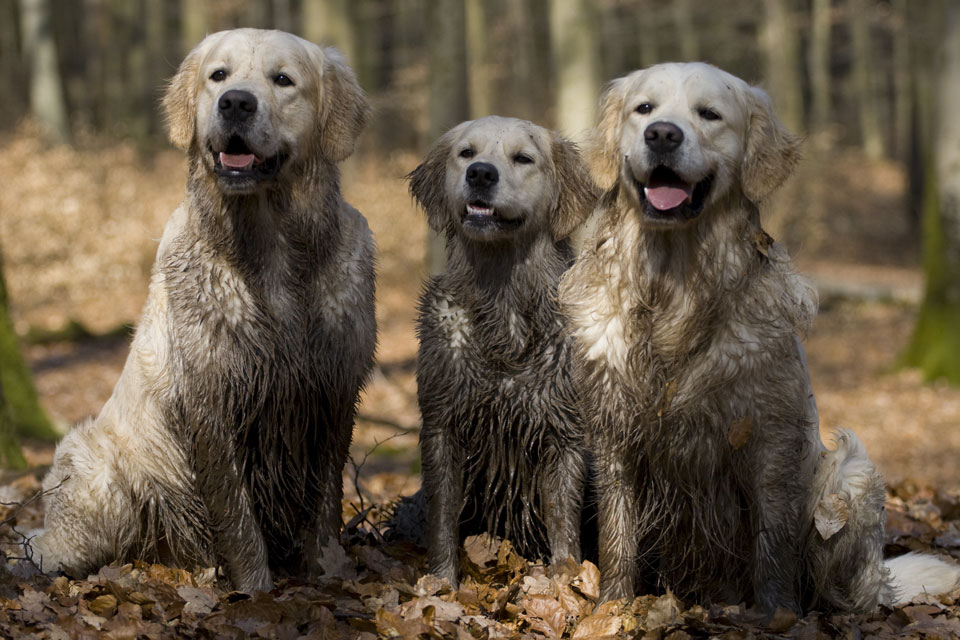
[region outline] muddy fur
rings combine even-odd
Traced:
[[[817,416],[799,338],[810,328],[816,309],[815,292],[794,270],[785,251],[761,230],[758,205],[788,176],[798,156],[799,142],[776,121],[765,94],[716,68],[701,64],[664,64],[615,80],[603,98],[593,151],[599,180],[608,187],[598,211],[596,229],[559,289],[577,347],[577,377],[584,399],[588,438],[596,459],[599,499],[601,589],[604,600],[668,588],[697,602],[751,602],[765,609],[815,607],[865,611],[891,598],[891,582],[881,562],[883,482],[852,433],[845,436],[837,452],[827,452],[820,442]],[[657,166],[667,166],[692,183],[713,182],[700,211],[689,201],[672,214],[655,209],[643,187],[653,183]],[[816,507],[840,494],[850,507],[841,531],[827,540],[813,525]],[[655,149],[648,127],[664,122],[678,127],[684,141],[674,150]]]
[[[423,207],[432,226],[446,237],[447,270],[429,281],[419,303],[418,399],[424,422],[420,442],[428,517],[427,542],[431,571],[456,583],[458,545],[464,536],[485,530],[509,538],[523,556],[559,561],[580,556],[579,529],[586,459],[581,416],[571,377],[571,342],[564,335],[555,297],[559,279],[573,260],[568,235],[586,217],[594,201],[593,187],[575,148],[557,135],[524,121],[492,117],[462,124],[445,134],[411,175],[411,192]],[[479,197],[507,220],[523,219],[519,228],[470,230],[464,207]],[[498,170],[499,181],[488,188],[471,186],[467,177],[474,163],[490,163]]]
[[[232,586],[247,591],[272,588],[272,574],[319,574],[319,549],[337,537],[341,525],[342,469],[351,439],[357,396],[370,371],[375,344],[373,241],[364,218],[341,199],[337,162],[350,153],[368,112],[365,98],[339,54],[277,31],[241,30],[210,35],[185,59],[165,98],[172,140],[187,150],[190,160],[186,197],[165,228],[155,262],[148,298],[120,379],[99,416],[75,427],[58,447],[45,487],[49,490],[44,535],[35,541],[35,557],[46,570],[61,569],[80,576],[112,561],[159,560],[187,567],[221,565]],[[248,140],[251,154],[283,153],[286,159],[274,177],[250,183],[216,175],[212,150],[223,130]],[[217,96],[237,86],[256,94],[260,105],[254,118],[235,126],[217,114]],[[280,60],[296,87],[273,85],[260,70]],[[211,66],[231,71],[222,85],[210,85]]]

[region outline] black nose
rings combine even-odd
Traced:
[[[499,179],[499,175],[495,166],[489,163],[483,162],[475,162],[468,166],[466,173],[466,181],[471,187],[482,188],[487,188],[497,183]]]
[[[241,122],[246,120],[256,112],[258,104],[257,98],[251,92],[240,90],[228,90],[221,95],[218,101],[218,108],[222,117],[229,121]]]
[[[647,145],[651,150],[657,153],[668,153],[676,150],[684,140],[684,135],[681,129],[675,125],[671,123],[661,121],[650,124],[644,131],[644,138]]]

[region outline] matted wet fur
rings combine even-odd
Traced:
[[[349,155],[368,116],[368,106],[354,76],[340,54],[281,32],[244,29],[210,35],[186,57],[163,98],[172,142],[187,151],[190,160],[186,197],[167,224],[157,254],[148,296],[121,378],[98,417],[77,425],[60,444],[43,487],[47,488],[45,533],[33,542],[34,557],[45,570],[60,569],[80,576],[114,560],[157,559],[187,567],[222,565],[231,584],[244,591],[271,589],[273,573],[318,573],[320,548],[337,537],[341,525],[342,469],[351,439],[357,396],[370,371],[375,344],[373,241],[364,218],[341,199],[337,163]]]
[[[563,332],[556,299],[558,281],[573,259],[569,235],[591,210],[595,200],[594,188],[574,146],[563,138],[526,121],[493,116],[461,124],[443,135],[410,176],[412,193],[425,210],[430,226],[446,238],[447,270],[428,281],[419,306],[418,398],[423,420],[420,442],[428,517],[427,542],[431,571],[457,584],[458,550],[463,536],[485,530],[509,538],[523,556],[548,557],[554,562],[580,558],[579,528],[586,459],[581,417],[571,378],[571,343]]]
[[[901,595],[882,560],[884,485],[855,435],[844,431],[834,452],[820,443],[817,414],[800,341],[817,311],[814,289],[795,272],[785,251],[761,230],[758,207],[789,175],[798,158],[799,142],[776,119],[765,93],[714,67],[693,63],[658,65],[613,81],[603,97],[593,152],[597,177],[606,190],[597,213],[595,231],[560,287],[560,298],[577,346],[577,371],[598,478],[601,586],[603,599],[631,596],[638,590],[670,588],[679,595],[709,602],[752,602],[765,609],[815,607],[863,611]]]

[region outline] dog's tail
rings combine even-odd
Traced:
[[[426,549],[427,515],[425,492],[421,489],[411,496],[403,496],[397,501],[388,507],[384,535],[385,539],[389,542],[408,542]]]
[[[897,557],[885,560],[884,565],[889,573],[889,580],[893,593],[891,602],[883,604],[898,605],[904,604],[923,594],[938,595],[950,592],[960,587],[960,566],[934,555],[926,553],[911,552]]]

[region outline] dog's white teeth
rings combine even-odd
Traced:
[[[467,205],[468,214],[473,215],[478,215],[485,216],[493,215],[494,209],[491,207],[481,207],[473,205]]]

